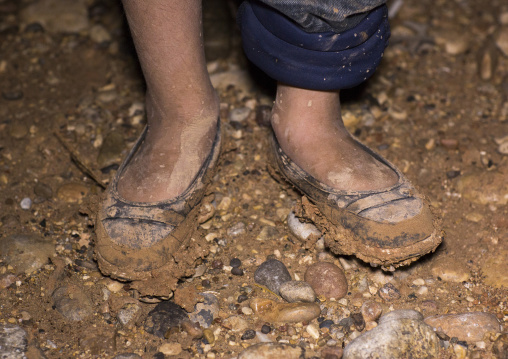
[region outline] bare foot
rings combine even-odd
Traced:
[[[395,172],[363,150],[351,136],[343,124],[341,116],[339,92],[317,91],[307,90],[279,84],[277,91],[277,97],[272,113],[272,126],[282,150],[300,167],[315,178],[329,186],[339,190],[350,190],[357,191],[383,189],[397,183],[398,177]]]

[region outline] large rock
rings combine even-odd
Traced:
[[[88,17],[88,10],[86,6],[86,0],[40,0],[29,5],[20,12],[20,20],[25,26],[33,23],[37,23],[43,26],[46,31],[53,33],[78,33],[88,28],[89,24]]]
[[[501,331],[499,322],[495,315],[489,313],[477,312],[470,313],[452,314],[432,316],[425,319],[425,323],[437,329],[442,331],[450,337],[456,337],[460,340],[470,342],[482,341],[487,333],[496,333]]]
[[[379,325],[371,330],[364,333],[355,339],[347,345],[344,351],[343,359],[386,358],[437,358],[439,350],[439,340],[432,328],[420,320],[412,319],[418,316],[408,312],[400,313],[394,312],[384,320],[382,316]]]
[[[52,298],[56,309],[67,319],[73,321],[81,321],[90,316],[93,312],[92,302],[86,293],[77,286],[73,285],[67,285],[56,289],[52,294]]]
[[[0,325],[0,358],[11,359],[25,359],[26,355],[25,354],[27,350],[27,333],[20,327],[16,325],[6,324],[8,325]]]
[[[55,247],[52,240],[35,234],[14,234],[0,240],[0,255],[6,265],[7,264],[12,266],[17,274],[30,274],[48,263],[48,259],[54,255]]]

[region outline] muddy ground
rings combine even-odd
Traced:
[[[155,304],[138,301],[138,293],[101,275],[93,258],[94,227],[84,208],[103,190],[98,183],[107,183],[144,126],[143,111],[144,85],[120,5],[115,0],[87,1],[83,27],[72,29],[44,22],[43,13],[29,15],[25,9],[38,2],[1,0],[0,11],[0,242],[13,235],[25,234],[41,245],[5,258],[5,250],[0,263],[0,324],[19,324],[26,332],[31,357],[64,358],[112,357],[118,353],[136,353],[148,359],[155,356],[164,342],[178,342],[178,332],[161,339],[143,330],[143,320]],[[362,87],[344,92],[343,117],[352,134],[397,165],[425,194],[442,219],[445,237],[437,251],[408,267],[386,274],[350,257],[327,257],[344,267],[350,290],[341,305],[342,313],[355,313],[366,299],[380,302],[385,311],[401,308],[415,309],[426,315],[482,311],[494,314],[505,327],[508,319],[508,76],[508,6],[504,0],[482,2],[470,0],[452,1],[405,1],[392,19],[392,40],[377,74]],[[192,265],[200,269],[198,275],[181,281],[180,287],[213,292],[219,298],[221,319],[240,312],[252,329],[260,330],[260,319],[240,311],[245,304],[235,302],[243,285],[254,289],[250,296],[269,295],[254,283],[253,272],[270,255],[284,262],[292,275],[302,278],[306,268],[323,250],[315,246],[309,249],[287,229],[286,216],[300,199],[299,194],[276,182],[266,170],[268,128],[265,121],[273,99],[274,84],[254,70],[243,57],[230,3],[208,0],[205,13],[205,39],[210,73],[221,98],[221,118],[227,137],[223,162],[212,186],[219,206],[211,220],[200,225],[195,238],[202,243],[209,255]],[[186,340],[178,357],[233,357],[255,341],[245,341],[215,321],[215,345],[207,347],[202,340]],[[56,309],[53,291],[64,284],[86,294],[91,313],[78,320],[68,320]],[[465,345],[469,357],[492,358],[492,337]],[[324,344],[298,329],[298,343],[306,347],[309,356],[320,356]],[[118,307],[133,300],[140,309],[128,324],[119,322]],[[379,297],[378,290],[389,279],[401,293],[400,298],[387,302]],[[244,276],[234,276],[218,262],[227,265],[232,257],[241,258]],[[274,328],[273,340],[296,340],[283,328]],[[451,345],[441,352],[443,358],[460,357]],[[348,332],[337,345],[349,343]],[[239,234],[230,228],[245,228]]]

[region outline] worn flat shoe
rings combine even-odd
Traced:
[[[411,263],[423,255],[434,251],[443,239],[438,218],[432,214],[430,207],[424,198],[395,166],[366,146],[358,142],[365,151],[394,171],[398,177],[398,182],[394,185],[383,189],[367,191],[347,191],[337,190],[319,181],[307,173],[291,160],[281,149],[274,134],[271,138],[272,149],[269,168],[274,177],[286,180],[304,195],[301,204],[297,209],[297,215],[312,220],[324,235],[326,245],[336,254],[353,255],[375,266],[381,266],[387,270]]]
[[[130,286],[146,296],[169,297],[179,278],[192,274],[193,263],[196,259],[205,255],[205,249],[200,246],[198,242],[191,238],[197,226],[196,220],[201,202],[206,192],[206,188],[214,175],[220,152],[221,142],[220,120],[218,120],[216,134],[211,151],[188,188],[176,198],[158,202],[132,202],[121,197],[117,189],[119,178],[144,140],[146,133],[146,128],[122,164],[104,194],[99,208],[96,213],[95,228],[96,236],[95,255],[102,273],[122,281],[131,281]]]

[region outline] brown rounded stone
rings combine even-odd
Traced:
[[[382,306],[378,303],[374,301],[367,301],[362,305],[361,310],[361,312],[366,322],[372,321],[376,321],[379,318],[382,313]]]
[[[498,320],[495,315],[489,313],[479,312],[470,313],[452,314],[432,316],[425,319],[425,323],[437,329],[442,331],[450,337],[456,337],[460,340],[463,340],[469,342],[476,342],[484,339],[485,334],[500,332],[500,325]]]
[[[348,286],[346,278],[343,270],[334,264],[329,262],[317,262],[308,267],[304,277],[305,281],[310,284],[318,296],[324,296],[329,299],[330,298],[340,299],[347,294]]]
[[[305,303],[301,302],[293,303],[278,303],[270,299],[258,298],[253,298],[250,303],[251,309],[263,320],[267,322],[289,323],[304,322],[308,322],[318,317],[321,312],[319,305],[315,303]]]

